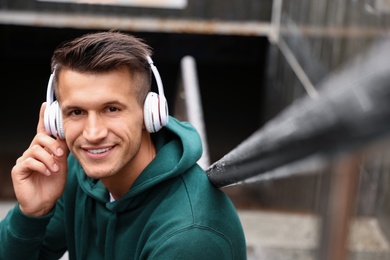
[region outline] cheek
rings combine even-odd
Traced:
[[[144,118],[143,109],[139,108],[135,111],[133,111],[133,112],[126,121],[129,122],[129,127],[133,128],[131,129],[135,129],[142,130],[144,127]]]
[[[72,143],[81,133],[82,135],[83,128],[82,124],[65,120],[64,119],[63,126],[64,131],[65,135],[65,138],[69,147],[69,143]]]
[[[108,126],[108,127],[112,133],[113,132],[119,135],[126,135],[130,137],[128,138],[138,138],[141,134],[143,129],[144,123],[143,125],[143,120],[137,119],[132,119],[126,118],[128,119],[117,121],[119,122],[114,122]]]

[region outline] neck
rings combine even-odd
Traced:
[[[155,157],[156,155],[156,150],[153,142],[150,135],[147,131],[143,131],[142,135],[142,139],[140,148],[136,156],[126,165],[122,171],[108,178],[101,180],[111,194],[112,197],[116,200],[126,194],[140,174]]]

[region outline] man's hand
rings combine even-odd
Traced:
[[[42,216],[51,211],[54,205],[63,192],[66,184],[68,148],[65,141],[58,138],[54,139],[44,128],[44,112],[46,103],[43,103],[40,110],[39,120],[37,128],[37,132],[30,145],[20,158],[17,159],[16,164],[13,168],[11,173],[15,194],[20,206],[21,211],[26,215],[35,216]]]

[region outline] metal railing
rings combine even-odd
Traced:
[[[206,129],[204,121],[202,101],[199,87],[196,63],[195,59],[191,56],[186,56],[182,58],[180,65],[180,73],[179,84],[174,105],[174,116],[181,120],[191,122],[199,133],[202,141],[203,152],[201,157],[198,162],[203,169],[207,169],[209,167],[210,163],[209,147],[208,146]]]

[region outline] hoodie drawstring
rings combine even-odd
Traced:
[[[85,205],[83,208],[82,212],[81,221],[81,228],[80,226],[81,232],[81,236],[79,245],[79,249],[81,253],[81,259],[87,259],[87,251],[89,236],[89,222],[90,222],[88,214],[92,209],[92,205],[91,200],[87,197],[89,196],[83,196],[85,202],[81,205]]]
[[[114,240],[115,242],[115,231],[117,220],[117,216],[116,212],[111,212],[108,223],[107,224],[106,232],[105,247],[105,255],[104,259],[110,260],[111,259],[115,259]]]

